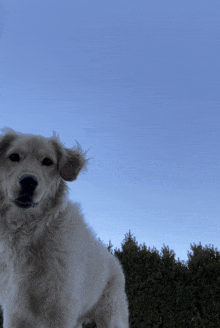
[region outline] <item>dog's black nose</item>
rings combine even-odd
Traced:
[[[27,192],[30,193],[31,193],[37,188],[38,184],[38,180],[36,176],[32,175],[22,175],[19,180],[19,184],[22,190]]]

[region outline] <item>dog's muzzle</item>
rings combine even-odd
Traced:
[[[32,175],[24,175],[20,177],[19,182],[20,191],[19,192],[19,196],[14,202],[18,207],[23,208],[27,208],[34,207],[38,204],[33,202],[33,197],[35,189],[38,187],[38,179],[36,176]]]

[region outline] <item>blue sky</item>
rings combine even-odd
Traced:
[[[59,1],[1,0],[0,6],[0,127],[8,126],[20,132],[51,136],[53,130],[58,132],[61,140],[69,147],[73,146],[76,139],[88,153],[91,158],[87,173],[79,176],[78,180],[70,184],[70,198],[81,203],[86,220],[106,245],[110,239],[114,247],[120,247],[125,234],[131,229],[138,242],[160,250],[163,244],[170,246],[181,260],[186,260],[191,243],[213,244],[220,249],[220,231],[219,227],[220,209],[220,52],[220,38],[219,1],[212,1],[212,6],[206,1],[184,1],[110,0]]]

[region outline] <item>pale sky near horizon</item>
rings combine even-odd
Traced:
[[[219,227],[220,207],[220,21],[220,3],[215,0],[211,4],[205,1],[143,0],[132,1],[128,0],[59,1],[1,0],[0,5],[0,127],[7,126],[24,133],[42,134],[47,137],[52,135],[53,130],[58,131],[61,141],[70,147],[78,141],[91,159],[87,171],[79,176],[76,182],[70,183],[70,199],[81,203],[85,219],[104,243],[112,242],[114,248],[120,248],[121,243],[129,229],[139,243],[160,250],[163,244],[168,245],[181,260],[187,260],[187,253],[192,243],[212,244],[220,250],[220,231]]]

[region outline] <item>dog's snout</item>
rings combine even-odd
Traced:
[[[37,187],[38,185],[38,180],[36,176],[32,175],[25,175],[21,176],[19,180],[19,184],[22,190],[31,191],[33,192]]]

